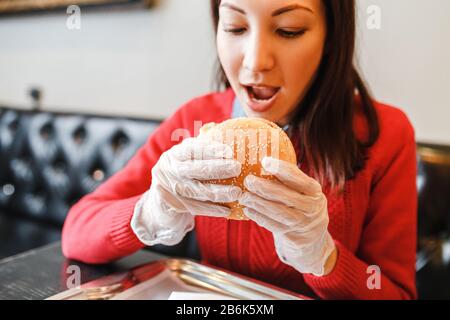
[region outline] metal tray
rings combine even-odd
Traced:
[[[109,299],[132,300],[166,300],[172,297],[171,294],[175,292],[192,293],[192,296],[202,297],[211,296],[217,299],[262,300],[302,300],[307,298],[297,294],[244,276],[231,273],[186,259],[163,259],[137,267],[127,272],[119,273],[104,277],[85,284],[79,287],[68,290],[48,298],[48,300],[105,300]]]

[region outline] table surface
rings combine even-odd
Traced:
[[[81,279],[81,284],[89,282],[103,276],[113,273],[127,270],[133,267],[157,260],[167,258],[163,255],[145,250],[140,251],[135,254],[107,265],[89,265],[66,259],[62,254],[60,241],[52,244],[1,260],[0,261],[0,300],[8,299],[27,300],[41,300],[68,289],[67,284],[70,286],[70,278],[73,273],[73,268],[68,268],[71,266],[78,266],[80,271]]]

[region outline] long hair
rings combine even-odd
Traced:
[[[333,188],[342,189],[346,180],[352,179],[364,167],[367,156],[367,149],[375,143],[379,135],[379,122],[372,98],[365,84],[354,65],[354,59],[356,32],[356,15],[355,0],[323,0],[326,12],[327,34],[324,53],[315,79],[305,96],[296,108],[289,122],[288,135],[297,137],[297,150],[302,150],[299,156],[307,161],[314,176],[323,184],[328,183]],[[353,119],[359,105],[368,125],[368,132],[366,141],[359,141],[354,133]],[[230,84],[221,65],[217,63],[217,80],[218,90],[222,87],[229,88]],[[216,34],[218,26],[220,0],[211,0],[212,17]]]

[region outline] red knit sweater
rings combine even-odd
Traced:
[[[417,197],[416,182],[416,162],[414,130],[404,113],[393,107],[376,103],[381,132],[378,141],[369,151],[369,157],[364,168],[354,179],[347,182],[343,194],[333,195],[326,191],[330,219],[329,230],[335,241],[339,252],[336,266],[328,276],[320,277],[301,273],[281,262],[276,254],[272,234],[252,221],[229,221],[222,218],[196,217],[196,230],[203,262],[259,279],[304,294],[315,294],[324,299],[405,299],[416,298],[415,276],[416,224]],[[130,254],[144,247],[134,234],[130,226],[134,207],[140,197],[151,186],[151,170],[162,153],[181,141],[172,141],[174,129],[176,135],[195,136],[196,121],[209,122],[220,122],[230,118],[235,93],[230,89],[225,92],[206,95],[188,102],[162,124],[124,168],[104,183],[94,192],[84,197],[70,210],[63,229],[62,240],[63,253],[66,257],[89,263],[105,263]],[[364,118],[359,112],[355,117],[354,128],[358,137],[364,138],[367,128]],[[373,273],[369,265],[377,265],[381,271],[381,289],[369,289]]]

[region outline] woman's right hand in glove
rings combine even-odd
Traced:
[[[206,180],[223,179],[239,176],[241,169],[241,164],[233,158],[233,153],[230,146],[202,138],[187,138],[181,143],[162,154],[159,160],[152,169],[152,181],[150,189],[143,195],[136,205],[130,226],[141,242],[148,246],[162,244],[171,246],[179,243],[189,231],[193,230],[195,223],[194,215],[201,215],[215,217],[227,217],[230,213],[230,208],[217,204],[237,201],[243,191],[239,187],[205,183]]]

